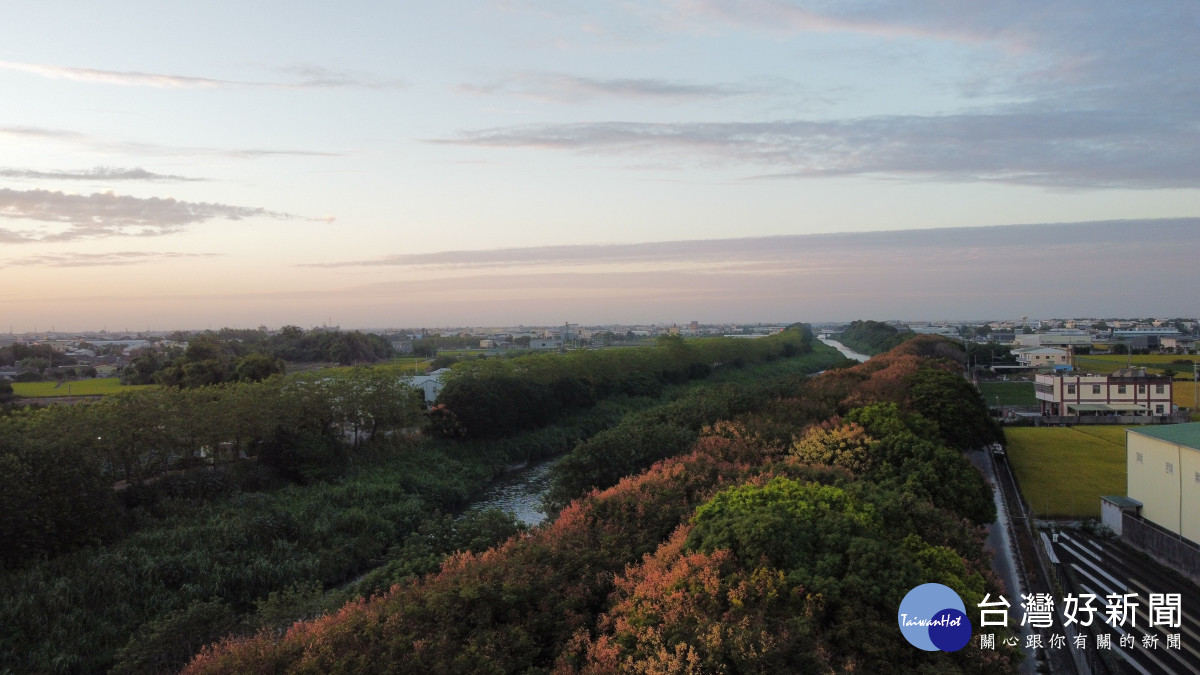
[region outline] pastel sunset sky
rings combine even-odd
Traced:
[[[341,2],[69,2],[7,3],[0,27],[0,325],[5,330],[156,329],[331,323],[355,327],[701,321],[754,321],[1200,315],[1200,5],[1091,0],[986,3],[768,0]]]

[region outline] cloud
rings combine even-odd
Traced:
[[[182,259],[218,257],[223,254],[206,253],[154,252],[122,251],[124,252],[91,253],[73,252],[40,255],[6,261],[6,265],[14,267],[99,267],[136,265]]]
[[[331,317],[343,326],[378,327],[381,316],[400,316],[409,325],[437,326],[590,323],[809,321],[900,318],[977,320],[1008,317],[1131,316],[1177,316],[1193,310],[1200,273],[1193,260],[1200,247],[1200,218],[920,230],[613,245],[599,251],[606,265],[562,264],[596,251],[594,247],[543,247],[486,251],[451,251],[393,258],[396,269],[380,268],[381,259],[346,263],[369,266],[332,276],[317,270],[291,276],[309,286],[263,287],[249,279],[235,288],[182,288],[165,286],[105,288],[101,284],[40,295],[23,288],[10,293],[4,308],[27,325],[48,306],[84,325],[121,322],[131,325],[190,326],[202,315],[216,325],[318,324]],[[450,262],[463,269],[439,269]]]
[[[0,169],[0,177],[23,179],[82,180],[121,181],[162,181],[166,182],[201,181],[208,180],[201,178],[192,178],[175,175],[153,173],[140,167],[130,168],[108,167],[100,166],[92,169],[68,171],[40,171],[25,169]]]
[[[347,88],[392,89],[405,87],[407,83],[397,79],[377,79],[363,74],[329,69],[311,64],[278,67],[275,71],[297,78],[294,82],[272,85],[287,88]]]
[[[0,218],[48,223],[51,227],[40,226],[31,229],[0,228],[0,240],[7,243],[58,242],[96,239],[120,236],[161,236],[181,231],[192,225],[214,219],[239,220],[250,218],[292,219],[297,216],[259,208],[210,203],[181,201],[171,198],[141,198],[108,192],[80,195],[53,191],[0,189]]]
[[[339,156],[343,153],[323,151],[265,148],[206,148],[175,146],[123,141],[114,141],[67,130],[25,126],[0,126],[0,138],[38,142],[53,141],[85,148],[93,151],[122,154],[183,156],[228,157],[243,159],[253,159],[283,157],[330,157]]]
[[[755,89],[741,85],[723,84],[698,84],[658,79],[616,78],[592,78],[552,72],[524,72],[496,81],[480,84],[463,85],[460,89],[468,93],[494,95],[498,94],[519,96],[530,99],[560,103],[578,103],[603,98],[646,99],[677,101],[731,97],[754,93]]]
[[[376,89],[402,87],[400,82],[392,80],[377,80],[311,65],[284,67],[275,70],[299,79],[281,82],[247,81],[132,71],[119,71],[6,61],[0,61],[0,69],[23,72],[49,78],[89,83],[174,89],[250,87],[290,88],[294,89],[358,87]]]
[[[765,122],[694,123],[614,122],[522,125],[463,131],[454,138],[433,139],[429,142],[482,147],[541,149],[593,153],[648,155],[705,165],[772,167],[767,176],[795,178],[855,175],[895,176],[956,181],[985,181],[1068,188],[1167,188],[1200,186],[1200,130],[1191,121],[1100,113],[1095,111],[1017,112],[1010,113],[880,117],[826,121],[788,120]]]
[[[1069,189],[1200,188],[1200,128],[1194,123],[1200,104],[1200,69],[1184,66],[1200,61],[1195,8],[1183,3],[1160,3],[1150,7],[1120,2],[1014,0],[1003,3],[920,3],[868,0],[664,0],[592,9],[586,3],[527,0],[515,5],[575,21],[653,25],[661,37],[665,29],[710,35],[734,31],[757,31],[785,41],[810,33],[849,32],[861,37],[855,56],[871,61],[903,52],[917,74],[935,77],[950,102],[938,114],[865,116],[837,119],[718,120],[688,124],[650,124],[636,119],[472,129],[436,141],[488,147],[513,147],[643,156],[640,165],[671,159],[678,165],[751,167],[750,175],[788,179],[850,175],[883,176],[954,182],[984,181]],[[583,97],[567,79],[566,83],[503,81],[494,90],[562,97]]]
[[[526,271],[537,268],[671,266],[698,274],[755,273],[859,267],[869,258],[873,267],[909,267],[914,260],[938,261],[938,266],[965,263],[968,269],[984,260],[1009,259],[1018,254],[1024,260],[1052,260],[1068,250],[1075,256],[1107,251],[1116,256],[1147,244],[1172,250],[1194,246],[1200,249],[1200,218],[1044,224],[759,237],[725,239],[445,251],[420,254],[402,254],[355,261],[310,263],[305,267],[398,267],[421,271],[440,270],[470,272]]]
[[[975,318],[1029,315],[1040,316],[1176,314],[1195,304],[1190,294],[1200,278],[1192,259],[1200,246],[1200,218],[1024,225],[581,246],[558,246],[406,255],[345,263],[371,267],[370,277],[384,280],[340,290],[327,300],[344,312],[355,306],[386,312],[460,317],[461,324],[550,323],[584,315],[593,323],[698,319],[725,321],[803,320],[841,320],[857,318]],[[1172,284],[1162,286],[1161,269],[1172,269]],[[380,265],[400,268],[391,274],[377,269]]]

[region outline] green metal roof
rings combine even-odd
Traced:
[[[1129,432],[1138,434],[1198,450],[1200,450],[1200,423],[1188,423],[1186,424],[1173,424],[1141,427],[1128,429]]]

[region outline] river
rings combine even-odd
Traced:
[[[477,511],[495,508],[513,513],[519,521],[532,527],[541,523],[548,517],[542,510],[541,501],[550,484],[550,473],[552,469],[565,454],[533,462],[524,468],[508,472],[497,477],[468,504],[466,511]]]
[[[845,356],[850,359],[856,360],[862,362],[867,361],[871,356],[855,352],[841,343],[823,336],[817,337],[822,343],[835,348]]]
[[[548,516],[542,511],[541,499],[549,487],[551,471],[563,455],[534,462],[524,468],[508,472],[498,477],[468,504],[467,511],[476,511],[494,508],[513,513],[517,519],[529,526],[535,526],[543,522]],[[871,357],[856,352],[836,341],[821,336],[822,342],[837,349],[848,358],[864,362]]]

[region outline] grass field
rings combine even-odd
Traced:
[[[1099,497],[1103,495],[1124,495],[1126,491],[1125,427],[1109,426],[1077,426],[1073,427],[1042,427],[1006,428],[1008,459],[1019,481],[1025,498],[1037,518],[1100,518]]]
[[[1035,406],[1039,404],[1035,396],[1034,382],[1028,382],[984,381],[979,383],[979,389],[987,405],[992,406],[997,405],[997,397],[1001,406]]]
[[[21,397],[34,398],[57,397],[95,395],[106,395],[124,391],[132,391],[156,387],[156,385],[121,385],[117,377],[89,379],[59,383],[55,382],[38,382],[16,383],[12,384],[14,394]]]
[[[1173,383],[1173,403],[1182,408],[1194,409],[1196,406],[1196,400],[1195,396],[1196,388],[1196,382],[1191,382],[1177,381]]]
[[[408,356],[402,356],[398,357],[394,357],[385,363],[390,366],[395,366],[405,371],[424,373],[426,368],[432,360],[424,357]]]
[[[1200,357],[1195,356],[1163,355],[1079,355],[1074,357],[1076,366],[1082,370],[1103,374],[1110,373],[1116,370],[1130,366],[1147,368],[1151,374],[1162,374],[1167,371],[1182,372],[1190,375],[1192,371],[1192,366],[1188,364],[1172,364],[1177,360],[1190,360],[1194,362],[1200,362]]]

